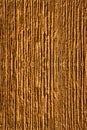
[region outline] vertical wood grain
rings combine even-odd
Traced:
[[[87,4],[86,0],[0,0],[0,130],[86,130],[87,128],[87,71],[87,8]]]

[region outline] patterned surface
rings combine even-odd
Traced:
[[[86,53],[87,47],[87,0],[0,0],[0,130],[87,130],[87,51]]]

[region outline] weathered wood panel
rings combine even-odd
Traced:
[[[0,0],[0,130],[87,130],[87,0]]]

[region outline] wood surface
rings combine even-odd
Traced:
[[[87,130],[87,0],[0,0],[0,130]]]

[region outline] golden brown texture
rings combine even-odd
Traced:
[[[87,0],[0,0],[0,130],[87,130]]]

